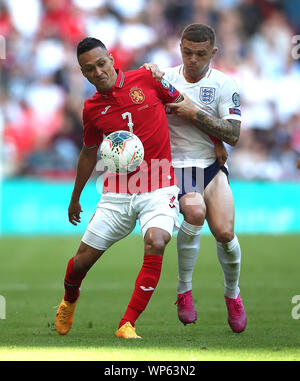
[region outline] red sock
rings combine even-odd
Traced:
[[[128,306],[126,311],[121,321],[120,320],[119,328],[128,321],[134,326],[137,319],[146,307],[156,287],[160,277],[162,264],[162,256],[158,255],[145,255],[143,265],[136,280],[135,284],[135,288]]]
[[[77,272],[74,268],[74,257],[72,257],[69,261],[68,263],[65,277],[64,282],[65,291],[64,300],[74,303],[77,299],[79,296],[80,292],[79,288],[84,277],[85,277],[86,273]]]

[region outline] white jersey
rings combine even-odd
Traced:
[[[194,104],[204,112],[212,116],[223,119],[232,119],[241,120],[241,116],[239,94],[238,86],[233,79],[218,70],[210,68],[202,79],[195,83],[190,83],[186,81],[183,75],[183,64],[175,67],[166,69],[164,78],[173,85],[176,89],[185,94],[192,100]],[[182,119],[174,114],[167,114],[169,126],[172,155],[172,163],[175,168],[179,168],[195,166],[205,168],[212,164],[217,159],[214,150],[214,145],[209,136],[196,127],[192,121]]]

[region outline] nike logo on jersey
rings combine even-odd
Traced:
[[[104,108],[106,109],[100,113],[103,114],[103,115],[107,113],[108,109],[112,106],[110,105]]]
[[[154,291],[154,288],[150,286],[151,287],[140,286],[140,288],[144,291]]]

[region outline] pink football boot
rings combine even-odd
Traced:
[[[245,330],[247,322],[247,318],[245,310],[241,299],[240,295],[240,293],[236,299],[235,299],[225,296],[225,299],[228,312],[228,322],[233,332],[239,333]]]
[[[179,319],[184,325],[192,323],[196,323],[195,322],[197,318],[197,312],[194,306],[192,295],[192,290],[187,291],[187,292],[180,294],[177,295],[177,301],[174,303],[178,305],[177,306],[178,317]]]

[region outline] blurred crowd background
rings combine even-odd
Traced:
[[[81,114],[84,100],[94,93],[94,88],[81,75],[76,58],[76,45],[84,37],[91,36],[101,39],[115,58],[116,66],[126,70],[134,69],[146,62],[155,62],[162,68],[180,64],[179,37],[185,25],[195,22],[209,24],[215,28],[219,51],[213,63],[214,67],[234,77],[240,87],[243,119],[241,135],[238,145],[233,148],[227,146],[230,153],[229,166],[232,178],[280,181],[300,179],[295,163],[300,155],[300,60],[295,53],[300,52],[294,36],[300,35],[300,0],[99,0],[0,0],[0,36],[5,37],[6,57],[0,60],[0,132],[2,136],[1,155],[4,177],[27,176],[40,176],[60,178],[73,177],[82,143],[82,125]]]

